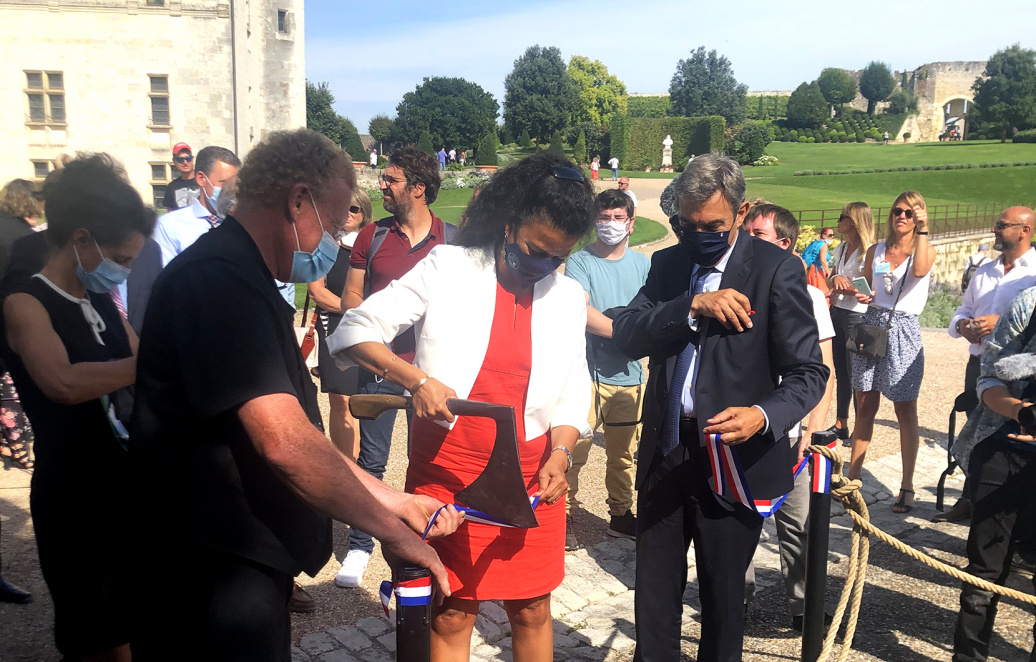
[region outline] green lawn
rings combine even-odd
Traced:
[[[1036,200],[1036,167],[980,168],[964,170],[917,171],[847,175],[793,176],[796,171],[838,170],[967,163],[1004,163],[1036,161],[1036,144],[1003,144],[992,142],[964,142],[960,143],[928,143],[884,146],[880,144],[817,144],[771,143],[766,152],[780,158],[781,166],[745,168],[749,197],[765,197],[792,210],[838,208],[850,201],[865,201],[873,207],[889,206],[903,190],[919,190],[930,204],[984,203],[1031,204]]]

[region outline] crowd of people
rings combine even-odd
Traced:
[[[550,598],[565,576],[565,550],[579,547],[570,524],[595,431],[603,431],[609,535],[636,540],[636,660],[679,660],[687,554],[693,541],[702,609],[699,660],[741,660],[747,603],[754,593],[754,556],[765,516],[775,516],[791,626],[802,630],[809,475],[793,471],[835,402],[834,434],[852,446],[851,476],[866,479],[864,462],[881,396],[894,402],[904,471],[894,512],[911,512],[918,445],[917,400],[925,367],[918,317],[925,305],[935,260],[924,197],[910,190],[896,197],[880,242],[868,204],[849,202],[838,219],[839,247],[830,228],[798,255],[799,223],[792,212],[768,200],[746,198],[746,181],[737,162],[717,154],[694,157],[661,199],[678,243],[647,257],[629,248],[639,202],[611,160],[616,189],[601,190],[569,159],[541,152],[500,170],[474,197],[456,228],[432,212],[448,155],[403,147],[392,152],[378,180],[387,216],[379,220],[347,154],[318,133],[299,130],[270,134],[242,160],[225,147],[176,145],[172,157],[182,177],[167,189],[168,213],[156,218],[111,156],[83,153],[50,175],[40,191],[19,179],[0,190],[0,264],[4,269],[1,454],[33,474],[30,502],[41,570],[54,603],[56,647],[71,660],[174,660],[206,655],[221,660],[290,660],[290,611],[317,608],[293,578],[320,572],[332,554],[331,519],[351,526],[335,584],[346,589],[361,586],[377,538],[387,559],[429,568],[437,597],[430,626],[433,659],[467,659],[481,601],[500,600],[510,621],[515,660],[548,660],[554,650]],[[1015,550],[1031,559],[1036,548],[1032,396],[1036,346],[1036,253],[1030,246],[1036,222],[1032,209],[1014,207],[993,227],[998,258],[976,264],[949,332],[971,343],[965,386],[971,415],[953,447],[969,483],[955,510],[970,512],[969,570],[1003,583]],[[513,407],[521,477],[539,526],[516,529],[468,519],[454,504],[492,460],[495,423],[450,411],[455,398]],[[353,419],[348,402],[356,395],[408,395],[406,488],[400,492],[383,483],[396,417]],[[993,594],[965,586],[954,643],[956,661],[985,660],[996,610]],[[318,366],[307,367],[295,330],[294,286],[302,283],[315,305]],[[162,590],[141,591],[137,577],[162,567]],[[0,600],[23,603],[31,596],[0,578]],[[313,375],[331,404],[325,429]]]

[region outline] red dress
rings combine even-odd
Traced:
[[[431,542],[448,571],[451,590],[455,597],[477,600],[534,598],[551,592],[561,584],[564,574],[565,498],[549,505],[541,501],[535,512],[540,527],[524,530],[465,522],[454,535]],[[517,298],[498,284],[490,339],[485,358],[468,399],[514,406],[518,444],[524,477],[530,496],[538,490],[538,474],[551,454],[550,432],[526,441],[523,415],[532,359],[531,332],[532,295]],[[495,435],[495,422],[484,418],[460,417],[452,430],[423,419],[415,419],[412,434],[413,441],[408,470],[406,492],[433,496],[445,503],[456,503],[455,496],[481,473],[490,455]]]

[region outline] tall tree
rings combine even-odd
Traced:
[[[890,68],[887,64],[877,61],[872,61],[863,71],[860,76],[859,87],[860,94],[868,100],[867,114],[873,115],[878,102],[885,101],[891,94],[895,88],[895,81]]]
[[[573,123],[590,122],[599,126],[607,126],[613,113],[627,113],[627,87],[616,76],[609,74],[607,67],[597,60],[592,61],[582,56],[574,56],[570,59],[568,72],[578,92],[579,103],[573,115]]]
[[[828,104],[817,81],[810,83],[802,83],[792,93],[787,104],[787,118],[789,125],[799,128],[819,128],[828,117]]]
[[[371,118],[368,128],[369,133],[374,140],[378,141],[379,145],[379,153],[384,154],[385,150],[385,145],[389,142],[393,132],[395,129],[393,121],[385,115],[380,114]]]
[[[824,98],[832,106],[837,106],[840,113],[843,104],[852,102],[857,93],[857,84],[845,70],[836,68],[824,68],[817,81]]]
[[[469,149],[475,147],[482,136],[495,129],[496,116],[499,110],[499,105],[492,95],[476,84],[460,78],[428,77],[411,92],[406,93],[397,107],[396,130],[393,134],[393,142],[404,144],[417,143],[422,131],[428,131],[432,143],[436,149],[447,146]]]
[[[670,97],[673,115],[693,116],[722,115],[730,125],[740,123],[746,117],[746,100],[747,86],[738,82],[734,76],[730,61],[713,50],[706,52],[703,46],[691,52],[690,58],[679,60],[670,85]]]
[[[987,63],[983,75],[973,84],[975,113],[977,122],[989,125],[997,130],[1002,142],[1009,136],[1012,128],[1024,129],[1036,126],[1036,51],[1022,48],[1016,44],[994,54]]]
[[[504,121],[514,135],[526,129],[531,137],[545,143],[554,132],[566,128],[579,102],[578,93],[557,47],[544,48],[536,45],[528,48],[524,54],[515,61],[514,67],[505,79]]]
[[[366,152],[359,138],[358,132],[354,124],[348,119],[339,115],[333,110],[334,97],[330,90],[327,82],[322,82],[316,85],[307,80],[306,85],[306,103],[307,127],[323,134],[345,149],[354,160],[364,161],[366,157]]]

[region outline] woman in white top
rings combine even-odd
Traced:
[[[886,239],[867,250],[864,273],[873,292],[873,297],[856,294],[859,300],[870,305],[861,323],[889,328],[887,355],[879,359],[856,353],[853,364],[853,381],[857,402],[857,418],[853,436],[850,478],[859,479],[882,394],[893,402],[899,426],[903,474],[900,493],[892,511],[905,514],[912,510],[914,501],[913,476],[919,444],[917,401],[924,370],[924,358],[918,318],[927,301],[930,276],[937,252],[928,244],[928,219],[925,200],[918,192],[906,191],[897,198],[889,214]]]
[[[577,282],[555,271],[595,221],[592,184],[566,159],[544,153],[526,158],[495,175],[469,207],[454,245],[437,246],[408,273],[345,314],[336,332],[327,339],[330,350],[411,391],[415,412],[406,491],[418,494],[439,494],[448,504],[483,471],[492,449],[496,426],[485,419],[452,415],[446,404],[451,397],[513,405],[523,476],[529,496],[541,496],[535,511],[538,528],[508,529],[468,520],[449,540],[431,541],[447,569],[452,595],[432,612],[432,659],[467,659],[480,600],[501,600],[510,620],[514,660],[549,660],[553,650],[550,596],[564,578],[566,474],[577,438],[591,436],[586,416],[591,406],[591,384],[585,356],[586,295]],[[388,345],[400,332],[412,326],[417,338],[414,364],[397,359]]]
[[[836,422],[831,429],[846,443],[849,438],[848,427],[849,405],[853,397],[851,369],[852,363],[846,345],[851,330],[859,323],[868,306],[856,299],[857,289],[852,283],[854,278],[863,277],[865,257],[874,241],[874,229],[872,212],[868,205],[862,202],[852,202],[845,205],[838,219],[838,229],[844,240],[834,251],[834,262],[828,283],[832,291],[832,305],[830,311],[835,330],[833,355],[837,388],[836,395]]]

